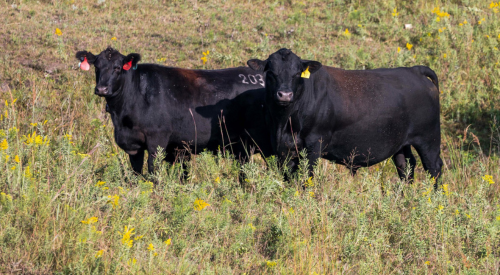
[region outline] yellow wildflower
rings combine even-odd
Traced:
[[[98,181],[95,186],[99,187],[105,184],[107,182],[103,181]]]
[[[315,193],[311,191],[310,190],[309,194],[311,198],[314,198],[315,197]]]
[[[104,252],[104,250],[101,250],[97,251],[97,252],[95,256],[95,258],[98,258],[102,257],[102,256]]]
[[[0,143],[0,150],[7,150],[8,148],[8,143],[6,139],[5,139],[1,142]]]
[[[204,209],[206,207],[211,205],[207,203],[204,200],[198,199],[193,203],[194,208],[196,211],[200,211]]]
[[[171,238],[170,238],[165,241],[163,242],[168,246],[172,245],[171,244]]]
[[[313,180],[312,182],[312,177],[307,178],[309,179],[303,184],[307,187],[313,187],[314,185]]]
[[[278,264],[274,261],[267,261],[266,263],[267,267],[272,268],[276,266]]]
[[[438,210],[439,211],[445,208],[444,207],[443,205],[438,205],[437,211]]]
[[[402,50],[401,49],[400,47],[397,47],[397,51],[398,53]]]
[[[344,35],[348,37],[351,35],[351,34],[347,28],[346,28],[343,34]]]
[[[9,155],[5,155],[5,162],[9,162],[8,161],[10,157]]]
[[[450,195],[449,189],[449,185],[447,184],[443,184],[442,187],[443,190],[445,195],[448,196]]]
[[[203,65],[205,65],[208,60],[209,50],[205,51],[207,52],[202,52],[202,53],[204,56],[200,58],[203,62]]]
[[[289,209],[289,213],[292,214],[294,213],[294,209],[292,207]]]
[[[99,235],[102,235],[102,231],[98,231],[96,227],[94,226],[92,226],[92,232],[93,232]]]
[[[30,125],[34,127],[38,125],[38,123],[30,123]]]
[[[298,197],[300,195],[298,189],[294,194],[295,197]]]
[[[119,206],[119,201],[120,197],[118,195],[114,195],[112,196],[108,196],[109,199],[107,203],[111,204],[113,207],[113,209],[118,206]]]
[[[116,41],[118,39],[116,37],[112,37],[111,39],[112,41]]]
[[[218,177],[214,180],[215,182],[215,183],[219,184],[220,182],[220,177]]]
[[[32,177],[32,173],[30,171],[30,167],[28,166],[26,166],[26,168],[24,172],[24,176],[29,179]]]
[[[423,263],[426,265],[430,265],[430,261],[427,261]]]
[[[412,49],[413,45],[409,43],[407,43],[406,46],[407,49],[410,50]]]
[[[128,265],[135,265],[137,261],[135,258],[131,258],[133,259],[129,259],[127,262]]]
[[[471,219],[471,216],[468,214],[466,214],[466,217],[469,219]]]
[[[15,155],[14,159],[16,163],[19,163],[20,161],[19,156],[17,155]]]
[[[80,221],[84,224],[90,224],[95,223],[99,220],[98,219],[97,217],[92,217],[90,218],[86,220],[84,220]]]
[[[133,240],[130,238],[136,233],[132,232],[136,229],[134,228],[128,229],[127,225],[126,227],[125,225],[123,233],[121,232],[117,232],[120,233],[122,236],[122,241],[121,239],[122,244],[123,244],[131,248],[133,245]]]
[[[255,225],[254,227],[252,223],[249,223],[248,225],[252,231],[255,231],[256,229]]]
[[[399,14],[399,12],[397,12],[397,8],[394,8],[392,14],[393,17],[397,17]]]
[[[151,252],[153,252],[153,255],[156,256],[158,255],[155,251],[154,245],[151,243],[150,243],[147,249]]]
[[[445,52],[443,55],[444,60],[445,59],[447,58],[447,54]]]
[[[135,241],[136,239],[136,241],[141,239],[145,236],[143,235],[141,235],[134,238]]]
[[[29,133],[26,137],[26,135],[22,135],[25,140],[25,144],[28,145],[32,144],[41,145],[49,145],[50,141],[46,135],[44,138],[40,135],[37,135],[35,130],[31,135]]]
[[[495,182],[493,181],[493,177],[490,175],[486,175],[482,177],[482,179],[490,184],[494,184]]]
[[[56,28],[55,33],[56,35],[61,36],[62,35],[62,31],[58,28]]]
[[[3,205],[4,204],[8,202],[11,202],[12,200],[12,196],[3,192],[1,192],[0,195],[0,201]]]

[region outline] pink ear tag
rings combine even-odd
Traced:
[[[132,66],[132,60],[127,63],[123,65],[123,69],[125,70],[129,70]]]
[[[88,62],[86,56],[83,61],[83,62],[80,63],[80,68],[83,70],[88,71],[90,68],[90,66]]]

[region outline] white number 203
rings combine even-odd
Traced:
[[[259,83],[261,86],[265,87],[265,82],[262,75],[260,74],[253,75],[249,74],[250,75],[239,74],[239,76],[242,80],[242,83],[245,84],[255,84]],[[248,77],[248,82],[247,80]]]

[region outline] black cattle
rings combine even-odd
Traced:
[[[321,157],[348,166],[354,174],[358,167],[376,164],[392,156],[401,179],[412,179],[416,162],[411,150],[412,145],[418,152],[425,170],[437,181],[441,173],[442,161],[440,157],[440,113],[438,79],[435,73],[426,66],[418,66],[407,68],[383,69],[351,71],[325,66],[316,61],[302,60],[289,49],[281,49],[264,60],[252,59],[247,62],[250,67],[260,72],[266,72],[266,105],[268,112],[273,148],[281,159],[291,155],[292,160],[287,164],[296,168],[299,160],[293,156],[305,148],[308,156],[309,164],[314,164]],[[407,175],[405,174],[407,159],[411,166]]]
[[[134,53],[125,56],[110,47],[96,56],[86,51],[79,51],[75,57],[80,60],[82,69],[88,70],[91,64],[95,65],[96,79],[95,94],[105,98],[114,126],[115,141],[130,157],[130,161],[135,172],[141,173],[144,159],[144,150],[148,151],[148,170],[153,172],[153,161],[158,147],[165,148],[167,161],[171,162],[175,160],[177,150],[188,148],[194,153],[207,149],[211,151],[228,149],[237,157],[245,157],[256,143],[264,157],[270,155],[269,135],[264,124],[263,102],[265,98],[264,75],[255,73],[252,69],[245,67],[217,70],[192,70],[167,67],[154,64],[138,64],[141,55]],[[252,101],[243,100],[251,95]]]

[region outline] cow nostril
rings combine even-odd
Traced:
[[[281,101],[291,101],[293,96],[293,93],[291,92],[282,91],[278,91],[277,94],[278,99]]]
[[[108,87],[97,87],[98,92],[101,93],[106,93],[108,89],[106,88]]]

